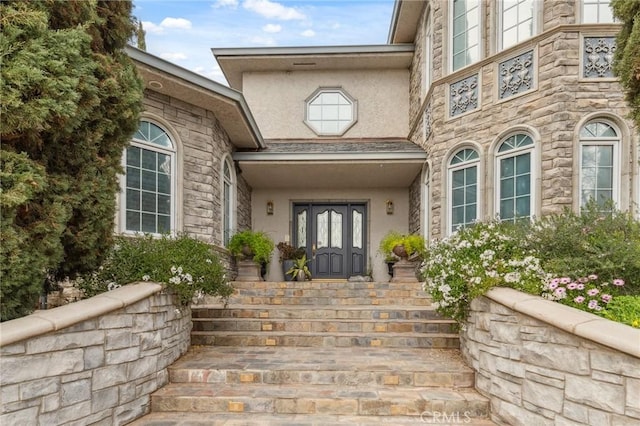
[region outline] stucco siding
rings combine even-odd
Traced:
[[[406,137],[409,127],[408,113],[409,109],[408,96],[408,70],[382,70],[366,71],[320,71],[245,73],[243,80],[243,92],[265,139],[307,139],[318,137],[304,122],[305,116],[305,100],[321,87],[340,87],[357,101],[357,123],[342,136],[346,138],[369,138]]]

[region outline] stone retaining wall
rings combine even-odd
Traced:
[[[507,288],[496,288],[472,302],[469,320],[466,329],[461,334],[461,347],[465,361],[476,370],[476,389],[491,400],[492,419],[500,424],[519,425],[640,425],[640,330],[553,302]]]
[[[190,343],[191,313],[189,308],[176,309],[173,296],[163,293],[160,284],[138,282],[91,298],[0,324],[0,390],[2,409],[0,425],[101,425],[108,426],[125,424],[145,414],[150,406],[150,394],[168,382],[168,366],[188,350]]]

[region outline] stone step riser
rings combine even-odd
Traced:
[[[375,336],[334,336],[329,334],[315,335],[296,334],[284,335],[279,335],[262,332],[238,335],[222,332],[202,332],[194,331],[191,335],[192,345],[258,347],[328,347],[376,347],[399,348],[428,348],[455,349],[459,348],[459,339],[457,335],[450,334],[446,335],[437,335],[409,336],[397,335],[391,336],[383,334]]]
[[[302,319],[296,320],[233,319],[194,319],[193,324],[193,331],[243,331],[266,332],[272,331],[279,332],[343,332],[366,333],[456,333],[457,327],[454,322],[443,320],[438,321],[404,322],[395,320],[361,321],[320,320],[312,321]]]
[[[364,296],[371,298],[414,298],[431,299],[424,291],[418,290],[373,290],[369,289],[357,290],[331,289],[267,289],[263,290],[257,289],[235,289],[233,297],[286,297],[325,298],[333,299],[348,298],[360,298]]]
[[[311,309],[292,309],[285,307],[253,307],[245,306],[241,308],[201,307],[192,308],[192,315],[194,319],[208,318],[212,319],[217,318],[287,319],[328,319],[375,320],[434,320],[443,318],[435,310],[430,307],[423,309],[391,309],[387,307],[371,308],[361,307],[357,309],[349,309],[318,307]]]
[[[335,298],[329,297],[275,297],[253,296],[231,296],[226,303],[229,305],[269,305],[318,306],[353,306],[357,305],[370,306],[431,306],[432,302],[430,298],[415,298],[411,297],[391,298],[384,297],[380,298],[374,296],[370,297]]]
[[[353,291],[380,290],[389,291],[387,290],[414,291],[423,291],[424,287],[424,283],[416,282],[337,282],[319,282],[315,281],[295,282],[272,282],[262,281],[260,282],[231,282],[232,287],[239,290],[259,290],[268,291],[273,289],[308,290],[333,291]]]
[[[249,370],[175,369],[169,368],[169,378],[172,383],[246,384],[289,385],[330,385],[350,387],[359,386],[381,387],[379,386],[399,387],[470,388],[474,388],[474,372],[449,372],[419,371],[408,372],[368,371],[348,371],[334,370],[330,371],[280,370],[276,371],[266,370]]]
[[[489,408],[486,401],[440,398],[427,394],[423,398],[418,391],[413,397],[394,397],[387,395],[380,395],[376,392],[343,390],[339,392],[339,397],[335,398],[328,395],[324,397],[323,393],[331,394],[335,392],[318,390],[318,396],[312,397],[297,398],[295,394],[290,394],[286,391],[281,391],[282,395],[274,395],[274,389],[266,389],[264,395],[256,391],[253,396],[245,397],[221,396],[215,397],[204,396],[182,397],[164,397],[160,395],[152,395],[151,408],[153,412],[161,412],[242,413],[305,414],[337,415],[418,416],[422,413],[435,411],[451,413],[464,413],[471,417],[487,417]]]

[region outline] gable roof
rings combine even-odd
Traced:
[[[230,142],[239,149],[259,149],[265,147],[265,143],[253,116],[242,93],[146,52],[128,45],[124,50],[134,62],[144,82],[144,86],[156,92],[177,98],[213,112],[222,127],[230,138]]]
[[[395,69],[408,69],[412,62],[414,50],[413,44],[397,44],[393,45],[330,46],[296,47],[225,48],[213,48],[212,51],[224,74],[230,86],[238,90],[242,90],[242,75],[246,72],[269,71],[331,70]]]

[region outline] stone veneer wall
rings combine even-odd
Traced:
[[[498,2],[484,2],[482,28],[483,39],[481,60],[455,72],[449,72],[445,34],[448,17],[448,2],[430,1],[424,9],[417,30],[415,42],[415,56],[410,73],[410,139],[428,151],[430,162],[430,198],[431,236],[437,238],[446,234],[447,210],[446,162],[454,147],[472,143],[480,150],[482,179],[479,183],[481,219],[495,217],[496,211],[494,189],[492,145],[498,136],[509,130],[525,126],[539,135],[537,153],[536,205],[534,215],[538,216],[561,212],[564,207],[577,207],[579,199],[576,142],[579,123],[589,115],[599,114],[614,121],[621,128],[624,144],[620,158],[637,158],[637,133],[628,117],[629,110],[619,83],[611,78],[581,78],[583,48],[581,36],[616,35],[619,25],[575,25],[575,17],[579,12],[580,2],[551,1],[539,2],[543,6],[541,30],[535,37],[500,52],[495,52],[495,13]],[[497,99],[498,64],[534,48],[534,87],[531,91],[504,99]],[[479,74],[478,109],[454,117],[449,116],[448,86],[475,74]],[[620,204],[623,209],[628,207],[637,192],[632,185],[639,171],[623,161],[620,166],[622,170]],[[432,29],[432,84],[428,91],[423,82],[426,63],[424,59],[425,21],[428,10],[431,15]],[[424,123],[425,115],[430,117],[430,133],[426,135]]]
[[[412,183],[409,188],[409,232],[417,234],[421,233],[421,215],[420,211],[421,207],[421,187],[422,189],[421,180],[422,174],[418,172],[418,174]]]
[[[506,288],[496,288],[472,302],[470,318],[466,328],[461,334],[461,350],[466,361],[476,372],[476,389],[490,399],[492,420],[500,424],[519,425],[640,425],[640,330],[547,300]]]
[[[204,241],[220,246],[222,245],[222,182],[223,158],[232,153],[233,147],[226,133],[212,112],[172,97],[149,90],[145,90],[144,105],[145,112],[161,118],[169,124],[171,128],[180,138],[182,154],[182,226],[181,230]],[[236,170],[237,186],[237,229],[245,229],[251,226],[251,190]]]
[[[189,307],[178,311],[171,296],[163,293],[161,284],[140,283],[129,285],[88,299],[0,324],[0,356],[1,376],[0,391],[2,406],[0,425],[101,425],[108,426],[125,424],[145,414],[150,407],[150,394],[168,382],[168,366],[187,351],[190,344],[191,314]]]

